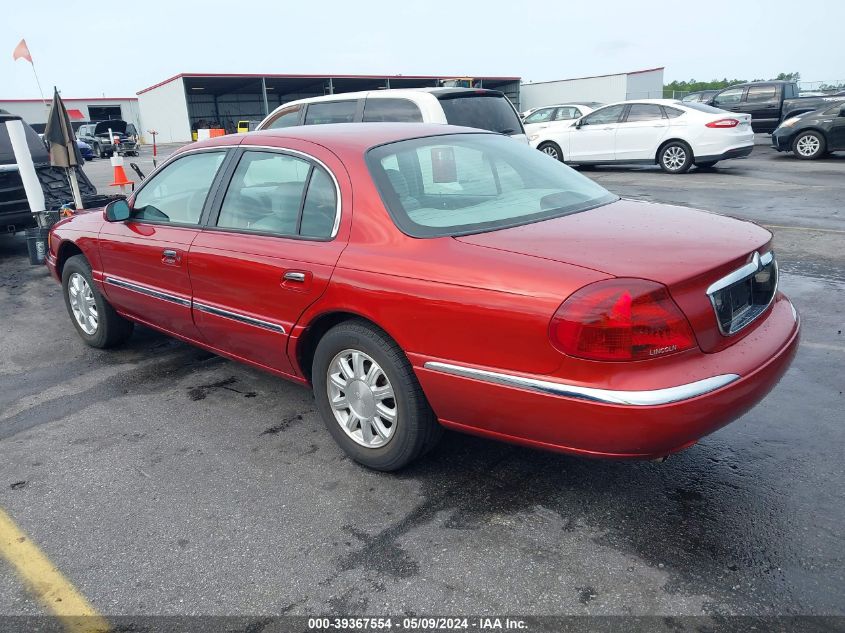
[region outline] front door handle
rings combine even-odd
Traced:
[[[162,252],[162,263],[170,265],[177,265],[181,259],[178,251],[173,249],[164,249]]]
[[[283,277],[285,281],[300,282],[304,282],[306,278],[305,272],[291,271],[285,272]]]

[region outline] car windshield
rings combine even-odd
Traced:
[[[391,216],[402,231],[413,237],[451,236],[490,231],[579,212],[619,199],[588,178],[542,153],[502,136],[487,134],[453,134],[400,141],[376,147],[367,152],[367,160],[371,173]]]

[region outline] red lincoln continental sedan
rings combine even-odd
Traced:
[[[777,288],[778,270],[769,232],[754,224],[681,207],[622,200],[572,169],[506,137],[470,129],[437,125],[380,123],[307,126],[227,136],[185,146],[154,172],[130,198],[62,220],[52,229],[47,265],[62,285],[71,321],[86,344],[103,348],[125,341],[136,322],[313,388],[318,408],[332,436],[351,457],[371,468],[395,471],[433,447],[443,427],[530,446],[599,457],[660,458],[686,447],[746,412],[769,392],[787,369],[798,346],[799,318],[791,303]]]

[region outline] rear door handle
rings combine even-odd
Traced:
[[[304,282],[306,278],[306,274],[303,272],[293,271],[289,271],[285,273],[283,277],[285,281],[300,282]]]
[[[181,258],[179,252],[173,249],[164,249],[162,252],[162,263],[172,265],[178,264]]]

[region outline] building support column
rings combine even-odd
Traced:
[[[262,93],[264,110],[264,114],[266,117],[269,113],[269,108],[267,92],[266,83],[266,78],[262,76],[261,81]]]
[[[328,80],[328,94],[332,95],[334,92],[333,79],[330,77]]]

